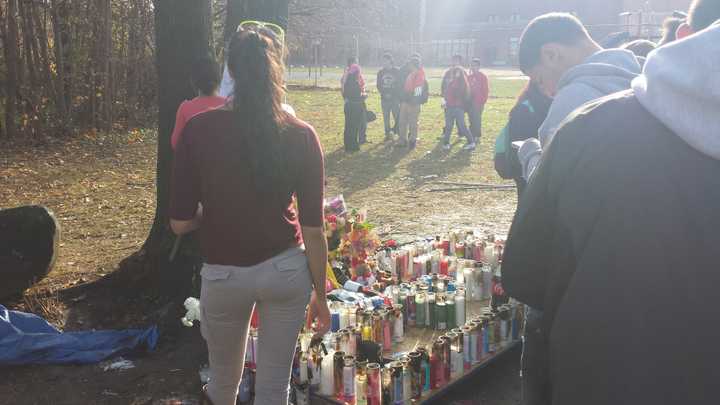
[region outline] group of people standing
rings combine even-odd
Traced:
[[[466,70],[462,65],[463,59],[461,55],[453,55],[452,60],[452,66],[445,73],[443,77],[441,91],[445,120],[445,125],[442,136],[443,149],[451,150],[451,135],[454,127],[457,126],[459,135],[466,138],[467,142],[463,149],[468,150],[474,150],[482,134],[482,117],[485,105],[489,97],[489,84],[487,76],[480,70],[481,62],[478,58],[473,59],[470,71]],[[470,125],[469,130],[465,120],[466,113],[469,118]]]
[[[377,74],[377,88],[381,97],[381,105],[385,129],[385,141],[394,141],[393,133],[398,137],[396,147],[408,147],[413,148],[417,145],[419,120],[421,106],[427,102],[429,95],[429,89],[424,68],[421,63],[421,58],[419,54],[413,54],[405,65],[401,69],[395,66],[394,59],[391,54],[384,54],[383,59],[383,67]],[[367,142],[367,123],[374,117],[368,112],[365,101],[368,96],[365,85],[365,80],[356,59],[351,57],[341,80],[341,87],[344,100],[345,123],[344,138],[344,144],[346,152],[355,152],[359,150],[359,145]]]
[[[377,72],[376,86],[381,98],[381,105],[386,143],[396,141],[395,147],[412,149],[416,147],[418,139],[419,119],[422,105],[428,103],[429,87],[425,71],[419,54],[413,54],[408,62],[402,67],[396,67],[392,54],[383,54],[383,68]],[[441,138],[443,148],[448,151],[451,147],[451,133],[456,126],[459,134],[467,140],[464,150],[474,150],[482,133],[482,114],[489,95],[489,85],[487,76],[480,70],[480,59],[474,59],[470,70],[466,70],[462,65],[462,56],[456,54],[452,59],[452,65],[443,76],[441,92],[445,121],[445,126]],[[359,146],[367,141],[366,131],[369,114],[365,102],[367,95],[364,78],[355,58],[351,58],[341,80],[342,92],[344,100],[345,124],[344,139],[346,151],[351,152],[359,150]],[[469,119],[469,128],[466,122],[466,114]]]

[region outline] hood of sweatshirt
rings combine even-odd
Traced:
[[[601,94],[606,95],[621,91],[626,90],[630,87],[632,80],[640,74],[642,69],[641,64],[637,57],[632,52],[622,49],[606,49],[595,53],[586,59],[583,63],[572,68],[564,74],[559,84],[559,90],[571,83],[582,83],[595,89]]]
[[[642,75],[633,81],[632,87],[639,102],[653,115],[694,149],[716,160],[720,160],[720,22],[709,28],[685,39],[660,47],[649,55]]]

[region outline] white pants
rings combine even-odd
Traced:
[[[287,405],[289,380],[298,334],[305,318],[305,312],[312,288],[311,277],[305,252],[299,248],[292,248],[273,258],[252,267],[204,265],[202,272],[201,306],[202,310],[201,329],[208,346],[210,370],[210,381],[208,385],[208,395],[215,405],[234,405],[242,376],[249,325],[253,308],[257,308],[259,319],[257,358],[257,369],[255,387],[255,405]]]

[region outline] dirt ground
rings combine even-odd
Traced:
[[[128,133],[101,135],[91,133],[65,140],[34,140],[28,143],[0,145],[0,208],[37,204],[49,207],[58,218],[62,231],[60,253],[54,271],[23,297],[1,304],[39,314],[64,330],[79,330],[147,326],[157,315],[151,297],[122,297],[110,287],[85,288],[115,270],[119,262],[139,249],[147,235],[154,211],[156,136],[152,130],[135,130]],[[290,101],[301,117],[315,126],[324,145],[328,178],[328,195],[343,193],[351,207],[368,209],[369,217],[382,237],[406,240],[459,228],[483,229],[504,237],[513,215],[516,199],[514,189],[497,191],[463,190],[439,192],[434,191],[466,183],[507,184],[494,174],[492,167],[492,145],[513,101],[509,94],[495,94],[486,110],[485,135],[478,151],[472,154],[460,151],[461,144],[456,144],[451,152],[443,152],[436,143],[443,124],[438,100],[434,98],[423,113],[420,146],[414,151],[398,150],[383,142],[381,122],[371,124],[368,137],[371,142],[358,153],[349,155],[342,151],[342,118],[340,97],[333,91],[304,91],[291,93]],[[136,367],[126,371],[104,371],[98,365],[82,366],[20,367],[0,369],[0,404],[192,404],[199,387],[198,370],[206,356],[203,342],[195,328],[183,330],[172,339],[162,338],[158,350],[153,354],[132,358]],[[504,372],[485,374],[484,380],[500,379],[488,386],[490,399],[472,403],[507,405],[517,403],[517,371],[509,362]],[[460,390],[458,399],[473,398],[476,392]],[[378,101],[370,99],[369,108],[379,111]]]

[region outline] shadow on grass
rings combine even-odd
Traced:
[[[343,148],[336,149],[325,156],[327,176],[336,178],[346,198],[361,190],[369,188],[376,183],[390,177],[396,170],[397,165],[410,151],[406,148],[394,148],[391,142],[377,142],[363,145],[360,151],[352,153],[345,152]]]
[[[414,160],[408,164],[407,169],[415,187],[420,187],[430,182],[447,178],[450,175],[465,170],[471,164],[472,154],[478,152],[461,150],[465,142],[453,136],[455,141],[452,145],[452,149],[448,151],[444,150],[441,141],[436,141],[437,143],[433,149],[418,159]]]

